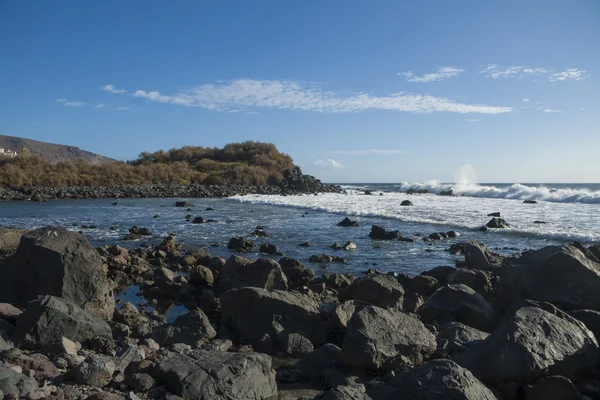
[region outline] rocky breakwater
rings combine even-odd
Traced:
[[[116,184],[112,186],[104,186],[100,187],[90,186],[48,187],[25,187],[16,189],[0,188],[0,200],[22,200],[43,201],[53,199],[113,198],[156,198],[161,197],[178,198],[220,198],[238,195],[255,194],[281,195],[317,193],[340,193],[342,189],[338,186],[324,184],[319,180],[309,175],[304,175],[298,166],[284,172],[283,180],[268,186],[261,186],[230,184],[214,185],[192,184],[185,185],[165,184],[129,185]]]
[[[600,248],[576,244],[542,249],[508,258],[491,252],[478,242],[464,243],[465,268],[439,267],[416,276],[381,274],[360,277],[338,274],[317,275],[300,261],[291,258],[250,260],[234,253],[228,260],[213,256],[205,249],[187,246],[170,236],[154,247],[130,250],[114,245],[93,250],[81,235],[47,227],[24,235],[15,253],[0,265],[3,280],[15,282],[0,303],[0,389],[7,398],[44,399],[252,399],[387,400],[402,399],[597,399],[600,392],[599,347],[600,305],[596,294],[600,279]],[[117,284],[136,284],[145,297],[144,304],[110,304],[105,297]],[[184,305],[189,310],[169,324],[152,306],[165,300]],[[15,265],[28,272],[28,281],[15,270]]]

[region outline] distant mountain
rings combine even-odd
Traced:
[[[4,148],[5,151],[10,150],[15,151],[19,154],[22,153],[24,148],[28,149],[30,154],[35,154],[40,156],[49,162],[54,163],[65,160],[70,160],[81,159],[93,164],[101,164],[114,161],[115,160],[89,152],[73,146],[53,144],[24,138],[0,135],[0,148]]]

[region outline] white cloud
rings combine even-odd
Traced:
[[[398,73],[398,75],[404,76],[406,81],[412,82],[427,83],[438,81],[450,78],[458,75],[465,71],[462,69],[450,66],[446,66],[439,69],[437,72],[433,73],[425,74],[421,76],[414,76],[412,71]]]
[[[118,111],[132,110],[131,109],[131,107],[116,107],[118,108],[114,108]]]
[[[537,77],[552,82],[572,80],[583,80],[587,78],[587,71],[579,69],[571,68],[564,71],[557,72],[543,68],[534,68],[523,66],[511,66],[505,67],[494,64],[488,64],[490,65],[483,66],[479,73],[485,74],[486,77],[494,79],[503,78],[512,78]]]
[[[401,150],[389,150],[373,149],[368,150],[336,150],[328,152],[331,154],[356,155],[392,155],[401,154],[405,151]]]
[[[96,109],[104,108],[105,106],[105,104],[101,103],[98,104],[93,107]]]
[[[466,122],[476,122],[479,120],[475,119],[465,119]]]
[[[67,99],[61,98],[62,99],[57,99],[56,102],[62,103],[66,103],[67,101]]]
[[[100,90],[112,93],[119,94],[123,94],[127,91],[123,89],[118,89],[113,85],[111,83],[100,88]]]
[[[88,103],[77,101],[70,101],[66,99],[62,98],[60,99],[56,99],[56,102],[63,104],[64,106],[71,107],[79,107],[84,106]]]
[[[292,81],[275,81],[240,79],[216,84],[206,84],[191,88],[173,95],[164,95],[156,91],[136,90],[132,96],[162,103],[169,103],[192,107],[199,107],[216,111],[226,111],[238,109],[268,108],[309,111],[325,113],[345,113],[372,110],[388,110],[418,113],[443,112],[496,114],[512,112],[513,108],[509,107],[459,103],[451,99],[411,93],[397,93],[384,96],[376,96],[365,93],[343,95],[322,89],[318,86]]]
[[[563,110],[549,109],[544,109],[543,111],[547,113],[558,113],[563,112]]]
[[[315,165],[321,168],[332,169],[341,169],[345,167],[340,163],[332,159],[328,159],[324,160],[319,159],[319,160],[314,161],[314,165]]]
[[[579,111],[585,111],[585,109],[584,108],[580,108],[580,109],[577,110]]]
[[[530,102],[530,99],[528,98],[524,98],[523,97],[522,102]]]

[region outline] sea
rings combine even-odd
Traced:
[[[175,234],[178,241],[186,244],[204,246],[214,255],[228,258],[233,253],[225,246],[231,237],[248,236],[258,227],[264,228],[269,238],[253,238],[258,247],[263,243],[274,243],[283,254],[300,260],[320,274],[326,272],[361,274],[370,268],[382,271],[415,274],[440,265],[454,265],[458,258],[447,251],[453,243],[476,239],[497,253],[508,254],[576,241],[586,244],[600,243],[600,184],[476,184],[468,182],[448,183],[430,182],[371,184],[366,183],[344,184],[345,194],[330,194],[283,196],[251,195],[219,199],[177,199],[171,198],[121,199],[114,205],[115,199],[71,200],[55,200],[44,203],[26,202],[0,202],[0,225],[28,229],[45,226],[63,226],[83,233],[94,246],[117,244],[128,248],[155,245],[169,234]],[[390,230],[399,230],[403,236],[413,238],[415,242],[373,241],[368,237],[372,225],[378,225]],[[148,227],[154,236],[138,241],[123,241],[124,236],[133,225]],[[478,229],[492,219],[487,215],[498,211],[511,227],[483,232]],[[326,254],[346,258],[348,263],[312,264],[308,261],[313,254]],[[431,242],[423,241],[430,233],[458,231],[460,238]],[[335,243],[344,244],[349,241],[356,243],[358,249],[351,251],[335,250],[330,247]],[[217,220],[213,223],[194,224],[186,220],[186,214]],[[341,227],[336,225],[344,216],[360,222],[358,227]],[[189,200],[193,205],[190,211],[175,206],[176,200]],[[427,189],[431,193],[409,195],[403,192],[409,189]],[[444,190],[453,190],[453,197],[436,195]],[[257,252],[244,255],[253,259],[266,256]],[[414,206],[400,206],[403,200],[410,200]],[[538,204],[524,204],[523,200],[536,200]],[[298,245],[307,241],[312,245],[307,248]]]

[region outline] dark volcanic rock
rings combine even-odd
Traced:
[[[241,237],[231,238],[229,242],[227,247],[232,250],[240,252],[251,252],[255,249],[255,245],[252,240]]]
[[[458,363],[471,371],[484,382],[496,382],[510,380],[521,382],[539,377],[557,374],[570,377],[587,367],[595,365],[599,360],[597,343],[592,332],[587,329],[584,324],[547,303],[528,302],[509,317],[485,340],[471,348],[457,359]]]
[[[457,321],[484,331],[492,331],[497,322],[497,316],[492,307],[482,296],[467,286],[462,284],[455,284],[442,287],[435,291],[417,311],[425,323],[435,323],[439,325],[449,322]]]
[[[388,275],[375,275],[357,279],[346,289],[340,293],[340,300],[356,300],[369,303],[382,308],[392,308],[401,309],[403,301],[404,290],[395,277]]]
[[[114,310],[114,300],[113,293],[102,266],[103,262],[97,251],[89,244],[83,235],[60,228],[41,228],[23,235],[16,254],[5,260],[0,266],[0,301],[23,306],[40,295],[49,295],[62,297],[80,306],[90,313],[109,320]]]
[[[209,319],[202,310],[198,309],[192,311],[177,318],[173,324],[165,324],[154,328],[152,332],[152,338],[162,346],[171,345],[177,343],[183,343],[189,345],[193,348],[197,348],[206,341],[214,339],[217,334],[215,330],[210,323]]]
[[[498,270],[500,281],[499,293],[505,301],[510,301],[523,298],[550,302],[566,310],[589,309],[600,310],[600,264],[586,257],[582,251],[571,245],[549,246],[525,255],[516,261],[512,266],[508,266]]]
[[[545,378],[540,379],[534,383],[526,386],[524,390],[525,394],[525,400],[536,400],[540,399],[549,400],[580,400],[583,398],[572,382],[568,379],[562,376],[550,376]]]
[[[537,204],[537,201],[533,200],[526,200],[522,203],[527,204]]]
[[[80,342],[97,337],[105,338],[112,341],[112,334],[110,326],[103,320],[88,313],[75,304],[65,299],[51,296],[45,296],[29,304],[28,308],[19,318],[13,336],[14,341],[22,345],[36,347],[46,345],[65,337],[73,341]]]
[[[414,240],[409,238],[405,238],[401,235],[399,231],[388,231],[385,229],[376,225],[373,225],[371,231],[369,235],[371,239],[378,240],[396,240],[412,242]]]
[[[263,243],[260,247],[259,252],[265,254],[275,255],[280,254],[280,253],[276,245],[268,243]]]
[[[231,256],[222,268],[219,276],[218,285],[221,290],[226,290],[234,288],[239,288],[247,286],[257,287],[269,290],[288,290],[287,279],[280,266],[276,261],[264,258],[253,262],[247,259],[237,256]]]
[[[290,289],[294,289],[299,287],[308,285],[310,281],[315,275],[314,271],[308,268],[303,264],[299,260],[287,257],[284,257],[279,260],[279,263],[288,281],[288,285]]]
[[[489,336],[489,333],[484,332],[458,322],[451,322],[440,326],[438,334],[438,341],[443,340],[443,348],[451,354],[460,353],[465,351],[484,340]]]
[[[248,354],[224,352],[209,352],[201,350],[196,350],[187,355],[170,353],[158,364],[158,377],[170,391],[187,399],[200,399],[229,400],[233,399],[246,400],[265,400],[277,398],[277,388],[275,380],[275,373],[272,369],[270,356],[262,354]]]
[[[434,360],[421,365],[393,379],[391,383],[395,388],[384,400],[408,399],[431,400],[442,400],[446,399],[459,400],[497,400],[496,396],[468,370],[449,360]]]
[[[419,364],[428,358],[436,349],[435,337],[414,314],[407,314],[394,309],[387,310],[372,306],[368,306],[355,312],[348,323],[342,350],[342,359],[345,366],[352,369],[372,369],[377,370],[387,367]]]
[[[273,338],[280,333],[280,329],[289,333],[299,333],[306,337],[316,344],[325,343],[325,327],[320,317],[319,306],[315,299],[307,295],[277,291],[270,292],[263,289],[246,287],[241,289],[231,290],[224,293],[220,296],[222,319],[221,324],[253,344],[258,342],[266,333]]]
[[[403,200],[405,201],[402,201],[400,205],[403,206],[413,206],[413,203],[412,202],[408,200]]]
[[[485,226],[488,228],[493,228],[498,229],[505,228],[509,228],[510,226],[504,219],[497,217],[493,217]]]
[[[487,215],[489,217],[501,217],[501,213],[499,212],[494,212]]]
[[[506,258],[499,254],[494,253],[485,248],[482,244],[476,241],[468,241],[464,244],[463,253],[465,256],[465,268],[484,270],[494,270],[494,269],[502,266]]]
[[[357,221],[351,220],[347,217],[345,218],[337,224],[338,226],[347,227],[354,227],[359,226],[359,223]]]

